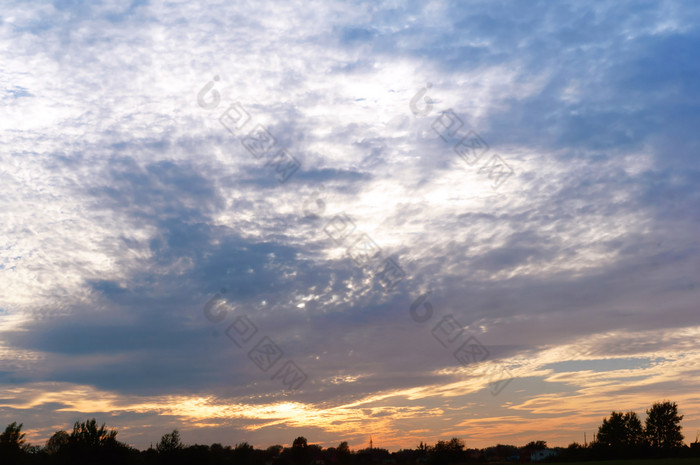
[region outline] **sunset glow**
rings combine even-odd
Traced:
[[[352,449],[379,447],[393,451],[457,437],[470,448],[544,440],[552,447],[585,442],[613,410],[644,412],[657,400],[678,402],[687,444],[700,432],[700,181],[699,98],[700,4],[692,2],[364,2],[34,1],[9,1],[0,14],[0,142],[0,204],[0,421],[23,423],[29,443],[43,445],[53,433],[91,417],[119,430],[119,439],[142,450],[176,428],[188,444],[290,445],[298,435],[327,448],[346,440]]]

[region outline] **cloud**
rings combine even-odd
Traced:
[[[698,276],[697,51],[697,7],[689,2],[520,4],[477,2],[469,3],[247,3],[61,2],[8,5],[0,25],[3,59],[0,177],[4,190],[0,228],[0,350],[1,418],[26,423],[35,442],[78,419],[95,414],[122,431],[119,436],[141,447],[180,424],[187,440],[224,441],[237,436],[259,445],[288,442],[295,432],[330,445],[344,438],[361,447],[368,431],[390,449],[459,434],[472,446],[529,441],[535,435],[562,446],[577,439],[582,427],[592,431],[609,409],[642,409],[658,398],[673,397],[686,411],[689,428],[697,423],[695,398]],[[453,353],[471,334],[488,348],[488,361],[463,367]],[[283,352],[277,366],[260,370],[250,350],[266,336]],[[275,374],[285,361],[294,361],[308,377],[299,390],[287,393]],[[464,159],[453,147],[473,130],[489,148],[478,160]],[[388,257],[398,262],[406,277],[387,291],[376,274]],[[230,333],[234,320],[245,317],[257,330],[247,346],[238,348]],[[497,153],[514,172],[501,186],[484,166]],[[274,142],[266,155],[250,149],[250,133],[261,124]],[[435,336],[437,324],[450,314],[456,322],[454,342],[445,348]],[[493,367],[504,367],[515,378],[497,397],[490,394]],[[300,164],[286,180],[270,160],[283,149]],[[409,310],[425,292],[434,315],[425,324],[414,321]],[[224,320],[210,322],[203,308],[218,293]],[[221,118],[235,104],[242,119],[227,128]],[[450,108],[458,131],[439,130]],[[372,246],[378,257],[366,263],[357,246]],[[337,218],[346,219],[352,234],[339,238]],[[412,98],[427,111],[412,111]],[[197,100],[207,85],[206,103]]]

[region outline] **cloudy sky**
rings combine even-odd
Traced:
[[[700,430],[700,246],[700,136],[700,6],[696,2],[302,1],[253,1],[2,1],[0,28],[0,424],[23,422],[31,442],[42,443],[55,431],[92,417],[119,429],[120,439],[142,449],[177,427],[186,443],[290,444],[299,434],[327,448],[347,439],[353,449],[373,444],[393,450],[457,436],[471,447],[544,439],[552,446],[584,441],[613,409],[644,412],[657,399],[678,401],[687,442]]]

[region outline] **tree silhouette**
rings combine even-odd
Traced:
[[[547,449],[547,445],[546,441],[539,440],[537,441],[532,441],[525,445],[524,447],[525,449],[536,450],[542,450]]]
[[[45,450],[49,455],[53,455],[58,454],[61,450],[66,448],[69,442],[70,435],[64,430],[59,430],[54,433],[47,441],[45,448]]]
[[[26,443],[24,439],[25,434],[21,432],[22,426],[24,425],[13,422],[7,426],[3,433],[0,433],[0,460],[5,459],[8,463],[19,462],[28,445]]]
[[[60,454],[63,461],[72,465],[91,465],[95,464],[106,465],[127,463],[127,458],[137,452],[116,440],[117,433],[115,429],[107,430],[104,423],[99,428],[95,418],[82,422],[76,422],[69,437],[65,452]]]
[[[678,414],[678,408],[675,402],[664,401],[655,403],[652,405],[651,409],[647,410],[647,416],[645,424],[645,434],[650,445],[654,448],[665,450],[669,450],[683,446],[683,436],[681,432],[680,422],[684,416]]]
[[[18,424],[15,421],[7,426],[3,433],[0,433],[0,447],[4,450],[20,450],[24,448],[25,444],[25,439],[24,441],[25,433],[21,432],[23,424]]]
[[[185,462],[183,456],[185,452],[184,447],[181,441],[179,431],[175,429],[170,433],[164,434],[156,446],[156,450],[158,458],[158,462],[164,465],[166,464],[171,465],[177,465]]]
[[[458,438],[453,438],[449,441],[438,441],[430,451],[430,461],[437,464],[451,463],[456,462],[461,462],[463,458],[463,453],[465,446],[464,442]]]
[[[292,445],[292,448],[306,448],[308,445],[307,439],[302,436],[298,436],[300,437],[295,438]]]
[[[613,411],[608,419],[604,419],[598,430],[597,437],[597,441],[599,445],[616,451],[628,451],[633,448],[640,446],[644,440],[644,432],[642,427],[642,423],[635,412],[629,412],[625,413]]]
[[[337,452],[340,454],[345,454],[349,455],[350,453],[350,449],[347,441],[342,441],[337,448]]]
[[[268,447],[266,450],[267,454],[271,457],[276,457],[280,456],[280,455],[284,449],[285,448],[281,445],[277,444],[278,445],[273,445]]]
[[[159,442],[156,446],[156,450],[161,454],[165,453],[169,453],[183,448],[183,444],[181,443],[179,431],[176,429],[171,432],[172,433],[167,433],[162,436]]]
[[[292,452],[292,459],[295,465],[305,465],[309,462],[308,451],[308,443],[306,437],[300,436],[293,440],[291,454]]]
[[[347,441],[342,441],[338,446],[336,450],[338,462],[342,465],[346,465],[350,463],[351,455],[351,451]]]
[[[98,429],[96,419],[93,418],[84,422],[76,422],[69,438],[69,443],[83,447],[96,448],[116,444],[117,431],[114,429],[107,431],[104,423]]]
[[[255,451],[253,446],[246,442],[237,443],[232,453],[234,458],[234,463],[241,465],[249,464],[252,462]]]

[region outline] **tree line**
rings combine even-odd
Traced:
[[[646,411],[647,416],[643,425],[637,414],[632,411],[624,413],[620,411],[613,411],[609,418],[604,419],[598,430],[595,440],[592,446],[599,456],[610,458],[626,457],[633,458],[650,455],[671,455],[680,451],[684,446],[680,423],[683,418],[679,413],[677,403],[665,401],[656,403]]]
[[[441,440],[433,445],[421,442],[413,449],[404,449],[391,453],[385,449],[371,447],[353,451],[345,441],[334,447],[325,448],[308,442],[304,437],[297,437],[289,448],[278,444],[264,449],[257,449],[245,442],[232,447],[219,444],[205,445],[184,445],[177,430],[163,435],[155,447],[140,451],[117,440],[118,431],[98,425],[96,419],[75,423],[71,432],[61,430],[54,433],[43,446],[31,445],[26,441],[21,425],[13,421],[0,435],[0,465],[162,465],[373,465],[433,465],[481,463],[499,461],[526,462],[538,451],[551,451],[549,461],[598,460],[608,458],[631,458],[653,456],[700,456],[700,444],[684,445],[680,422],[683,418],[675,402],[663,401],[652,405],[643,424],[635,412],[612,412],[610,417],[604,419],[593,442],[584,444],[572,443],[566,448],[548,448],[545,441],[533,441],[521,447],[501,444],[483,449],[468,449],[460,438]]]

